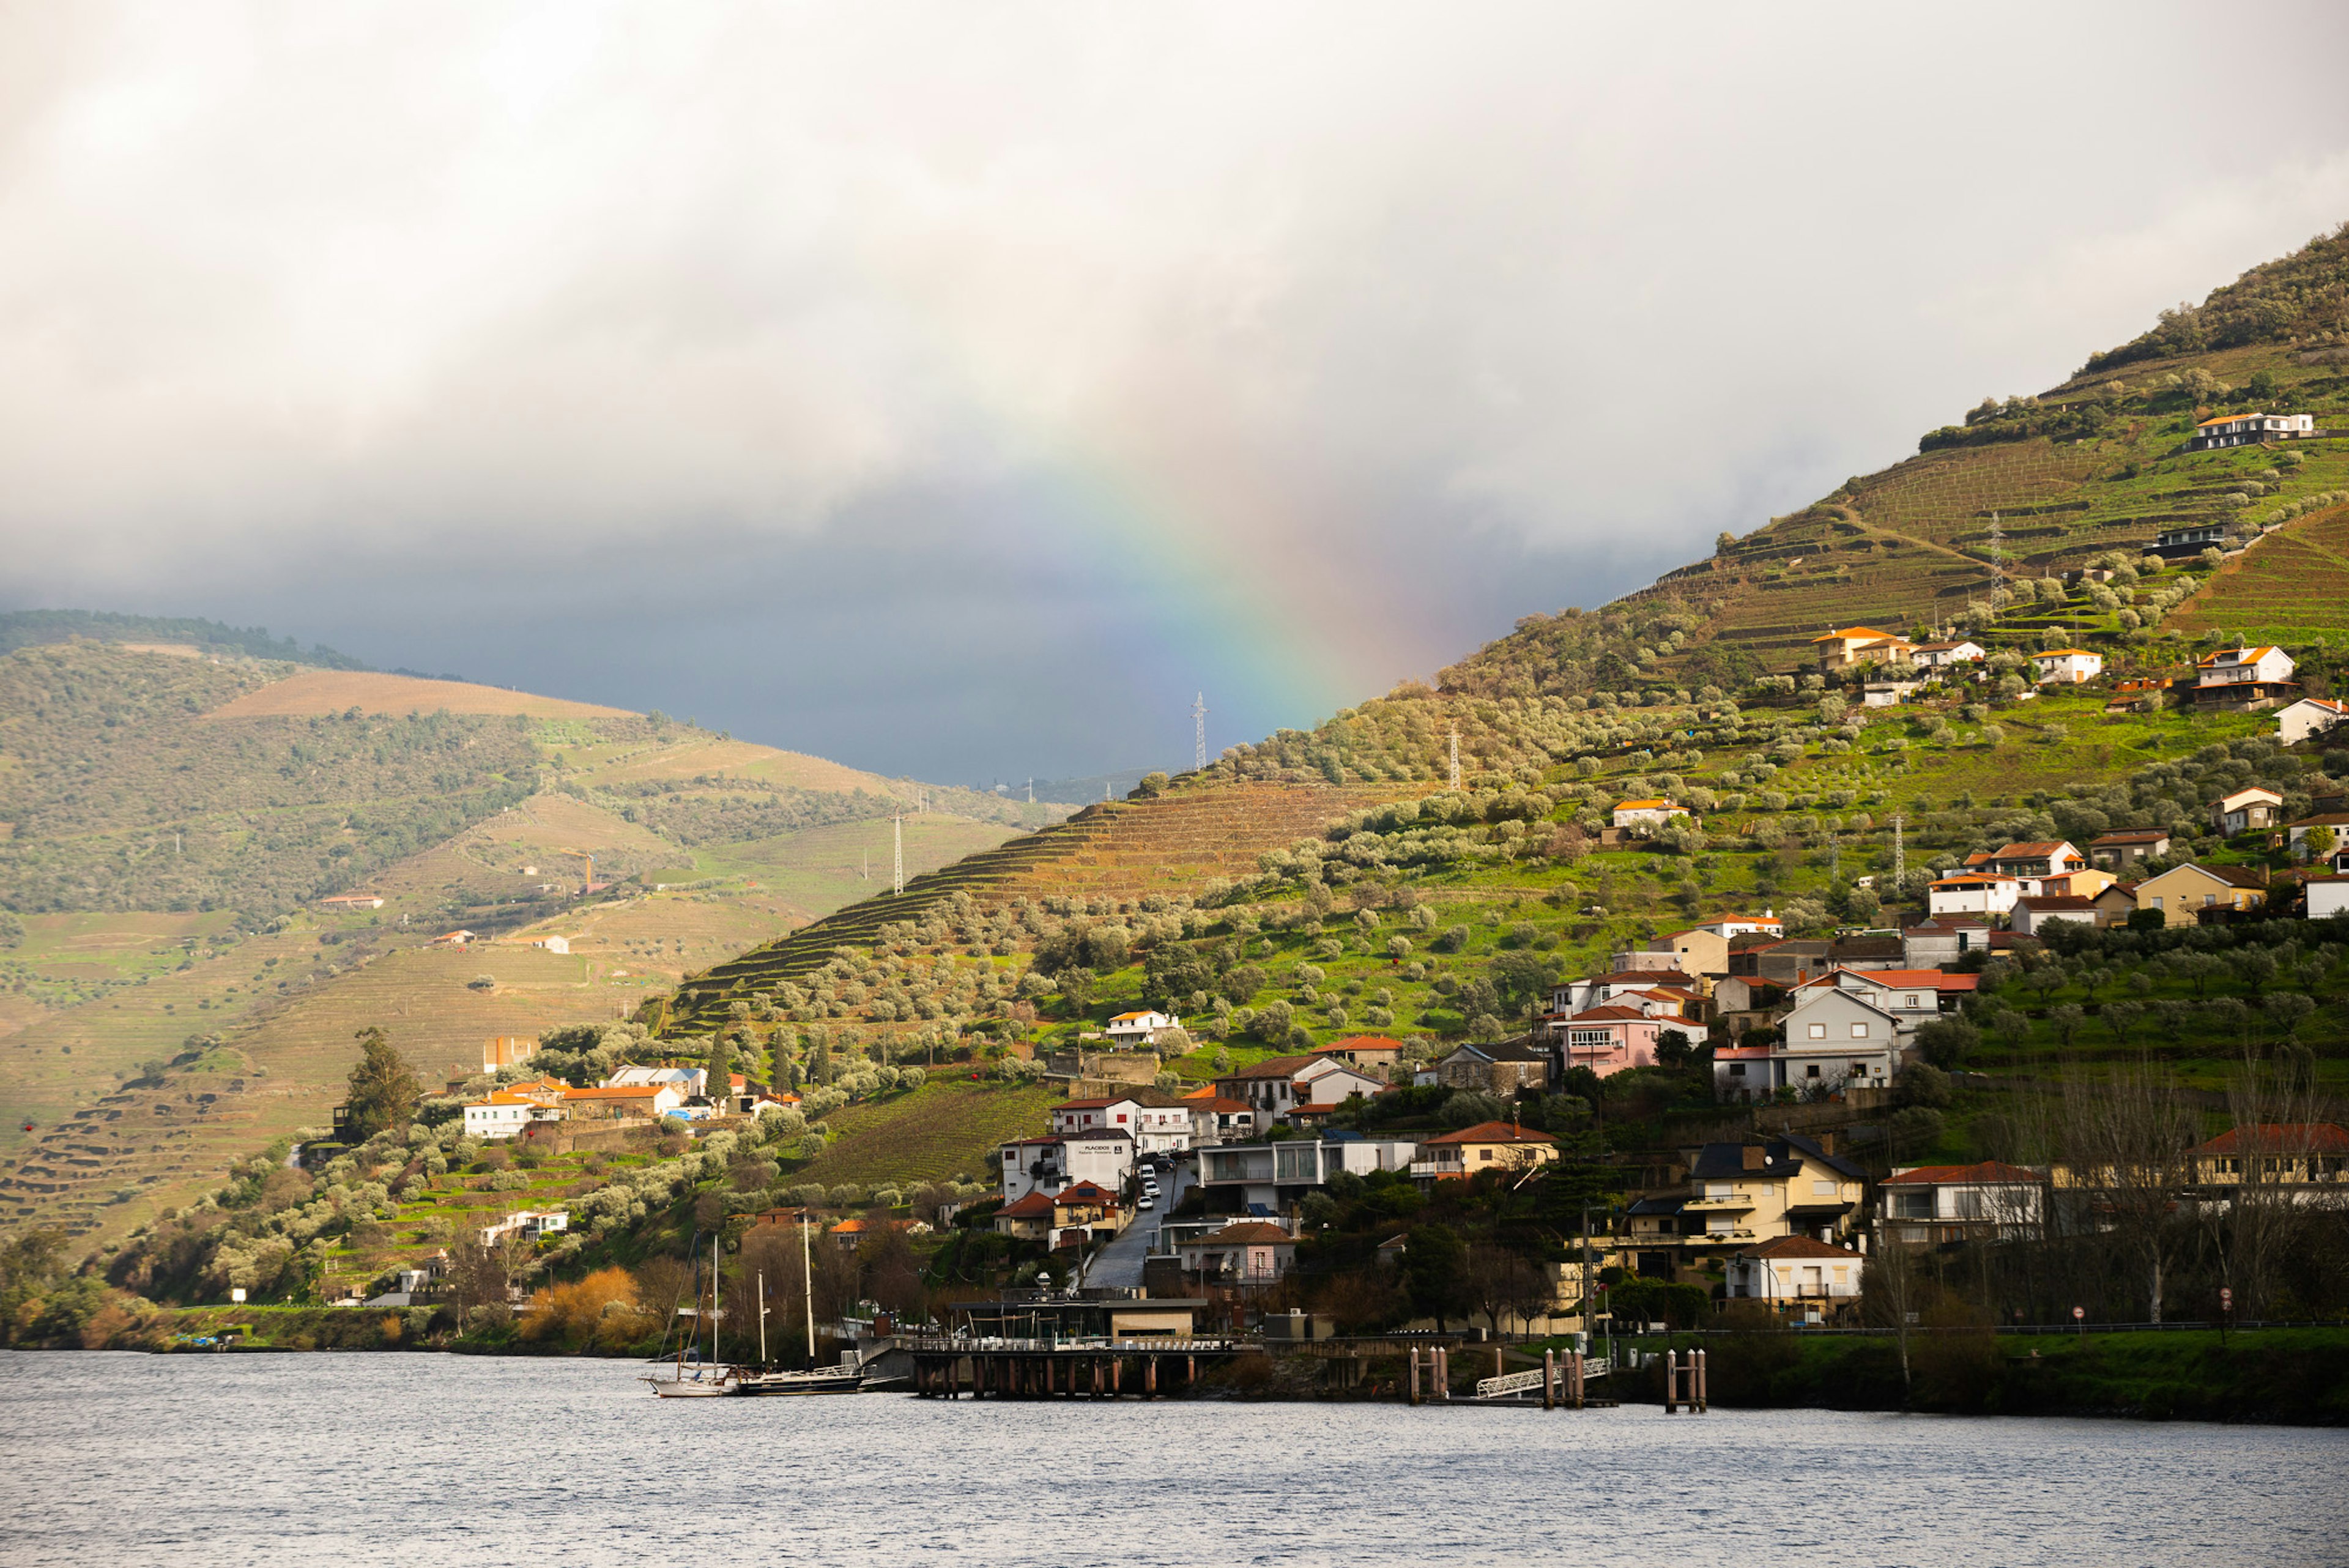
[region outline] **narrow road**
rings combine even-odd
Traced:
[[[1186,1163],[1178,1162],[1171,1172],[1161,1173],[1161,1190],[1154,1210],[1139,1212],[1124,1231],[1104,1246],[1095,1257],[1084,1279],[1088,1287],[1138,1289],[1142,1286],[1143,1263],[1156,1233],[1158,1220],[1179,1204],[1190,1184],[1190,1170]]]

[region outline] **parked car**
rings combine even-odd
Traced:
[[[1155,1192],[1145,1191],[1139,1199],[1136,1206],[1138,1210],[1146,1210],[1154,1209],[1155,1203]]]

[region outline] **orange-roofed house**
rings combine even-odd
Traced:
[[[1915,645],[1902,635],[1863,625],[1832,629],[1810,640],[1818,652],[1818,664],[1824,674],[1864,664],[1908,664],[1914,661]]]
[[[2198,423],[2186,447],[2189,452],[2313,437],[2316,432],[2313,414],[2287,414],[2253,411],[2245,413],[2215,415]]]
[[[1380,1071],[1391,1070],[1401,1060],[1402,1044],[1393,1038],[1379,1035],[1358,1035],[1340,1039],[1315,1051],[1310,1054],[1333,1057],[1352,1065]]]
[[[616,1085],[573,1089],[566,1094],[564,1106],[573,1119],[657,1119],[683,1106],[687,1097],[682,1088],[674,1083]]]
[[[1410,1171],[1415,1178],[1440,1179],[1473,1176],[1485,1170],[1523,1170],[1557,1158],[1557,1138],[1511,1123],[1490,1121],[1423,1141]]]
[[[502,1089],[492,1092],[484,1100],[466,1105],[463,1108],[465,1136],[486,1140],[503,1140],[516,1137],[535,1122],[562,1119],[564,1113],[559,1097],[550,1100]]]
[[[1690,808],[1669,797],[1652,797],[1619,801],[1612,809],[1611,821],[1615,828],[1651,827],[1668,823],[1673,816],[1692,816]]]
[[[2291,679],[2296,668],[2295,661],[2279,647],[2264,645],[2238,647],[2216,651],[2198,660],[2197,680],[2190,695],[2197,708],[2248,712],[2278,707],[2301,696],[2301,689]]]
[[[2042,651],[2032,656],[2036,681],[2041,684],[2073,684],[2085,683],[2100,676],[2104,668],[2104,656],[2093,650],[2075,648],[2062,648]]]
[[[999,1233],[1027,1241],[1045,1241],[1052,1231],[1054,1210],[1052,1198],[1040,1188],[1002,1207],[993,1218],[993,1227]]]
[[[2235,1188],[2249,1185],[2305,1189],[2295,1197],[2349,1206],[2349,1130],[2330,1122],[2240,1125],[2188,1151],[2195,1182],[2209,1187]]]
[[[2087,867],[2090,859],[2068,841],[2029,841],[2010,843],[1987,857],[1981,864],[1991,872],[2023,878],[2040,878],[2061,876]]]
[[[2013,1241],[2036,1237],[2044,1217],[2046,1178],[2037,1170],[1994,1161],[1975,1164],[1899,1168],[1880,1184],[1879,1237],[1886,1242],[1920,1245],[1970,1241]]]
[[[2282,743],[2289,745],[2326,734],[2349,722],[2349,702],[2333,699],[2309,697],[2298,700],[2278,709],[2276,712],[2277,736]]]
[[[1192,1118],[1192,1147],[1196,1147],[1252,1136],[1256,1129],[1256,1111],[1248,1103],[1221,1095],[1211,1085],[1198,1094],[1184,1098]]]

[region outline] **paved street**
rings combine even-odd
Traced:
[[[1085,1278],[1088,1287],[1138,1289],[1142,1285],[1143,1262],[1154,1237],[1158,1221],[1179,1203],[1191,1184],[1189,1167],[1179,1161],[1171,1172],[1161,1173],[1161,1189],[1155,1209],[1138,1214],[1133,1223],[1097,1255]]]

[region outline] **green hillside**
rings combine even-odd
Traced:
[[[140,616],[78,610],[22,610],[0,613],[0,654],[22,648],[82,639],[125,645],[180,647],[214,657],[250,659],[336,670],[363,670],[368,668],[364,662],[320,644],[304,652],[293,638],[272,639],[264,628],[234,628],[210,619]]]

